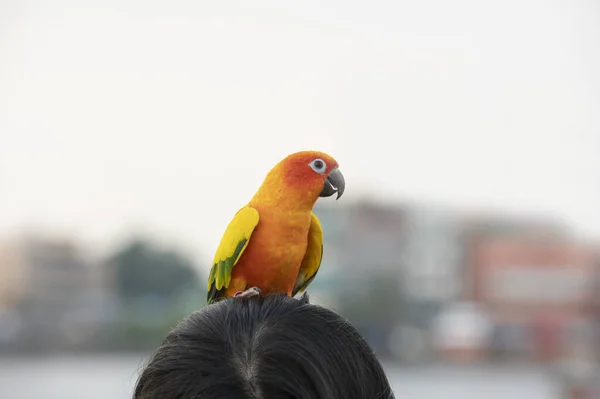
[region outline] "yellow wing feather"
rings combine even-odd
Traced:
[[[223,291],[229,286],[232,270],[249,243],[251,235],[258,223],[259,219],[259,214],[257,210],[251,207],[247,206],[240,209],[229,224],[221,240],[214,257],[208,280],[208,287],[207,302],[211,303],[216,299],[221,296]]]
[[[300,267],[299,273],[293,290],[292,295],[303,292],[314,279],[318,271],[321,264],[323,252],[323,234],[321,224],[316,215],[312,212],[311,217],[311,222],[308,234],[308,243],[306,252]]]

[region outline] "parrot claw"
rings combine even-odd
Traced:
[[[241,298],[248,298],[260,295],[263,291],[257,287],[254,286],[244,291],[239,291],[234,294],[234,297]]]

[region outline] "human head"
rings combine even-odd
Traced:
[[[139,377],[133,399],[352,399],[394,399],[393,394],[383,369],[367,344],[354,327],[334,312],[309,303],[306,295],[298,299],[282,295],[270,295],[265,297],[239,298],[228,298],[194,312],[171,331],[149,361]]]

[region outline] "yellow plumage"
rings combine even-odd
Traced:
[[[309,229],[307,249],[302,262],[300,268],[294,287],[292,294],[302,293],[315,277],[321,264],[323,252],[323,234],[321,224],[315,213],[311,213],[311,224]]]
[[[210,290],[212,284],[214,283],[218,291],[229,285],[231,278],[231,271],[250,242],[251,235],[258,223],[259,219],[259,213],[254,208],[248,207],[242,207],[236,214],[233,219],[229,224],[220,242],[213,260],[210,276],[208,282],[208,290]]]

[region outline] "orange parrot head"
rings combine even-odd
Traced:
[[[336,200],[343,195],[345,188],[345,181],[344,177],[338,168],[338,162],[328,154],[317,151],[301,151],[289,155],[273,167],[266,177],[256,194],[254,200],[265,202],[285,204],[293,208],[312,207],[319,197],[329,197],[337,193]]]

